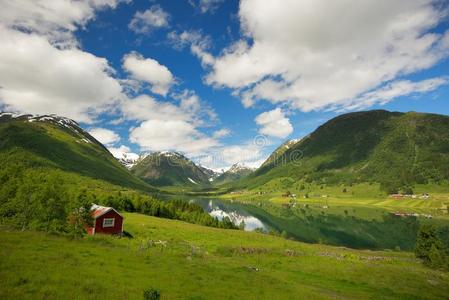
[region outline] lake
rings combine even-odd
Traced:
[[[398,218],[387,213],[379,220],[366,220],[354,215],[350,216],[332,214],[308,207],[284,207],[266,202],[265,203],[245,204],[238,202],[207,198],[191,198],[186,200],[201,206],[206,212],[220,220],[227,216],[237,227],[244,221],[244,230],[249,231],[259,229],[265,232],[270,232],[300,241],[312,243],[322,243],[361,249],[395,249],[412,250],[415,244],[417,231],[419,227],[419,221],[415,218]]]
[[[244,231],[253,231],[257,229],[267,231],[267,226],[259,219],[250,213],[248,209],[245,209],[245,205],[237,203],[233,203],[229,202],[221,201],[217,199],[192,199],[188,202],[194,203],[201,206],[211,216],[221,220],[225,217],[228,217],[236,226],[240,226],[241,223],[244,222]]]

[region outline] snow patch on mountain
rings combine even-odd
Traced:
[[[189,177],[188,176],[188,180],[193,183],[195,184],[199,184],[198,183],[194,181],[194,180]]]
[[[236,174],[234,173],[239,173],[243,171],[249,171],[247,170],[253,171],[254,169],[249,167],[243,163],[239,162],[231,166],[226,172]]]

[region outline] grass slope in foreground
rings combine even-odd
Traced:
[[[445,299],[449,293],[449,273],[427,269],[416,260],[411,253],[401,252],[362,251],[319,245],[310,245],[261,234],[210,228],[136,214],[125,214],[125,230],[134,234],[134,239],[118,239],[113,237],[99,236],[73,240],[41,233],[0,230],[0,282],[0,299],[142,299],[144,289],[155,288],[161,291],[162,299],[326,299],[330,298],[369,299]],[[166,247],[151,241],[166,241]]]

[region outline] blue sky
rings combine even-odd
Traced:
[[[448,6],[442,1],[423,0],[373,1],[353,1],[352,10],[348,10],[341,1],[277,1],[265,0],[222,1],[218,0],[141,1],[97,0],[81,1],[59,0],[54,2],[18,0],[8,3],[0,14],[0,107],[4,110],[38,114],[55,113],[73,118],[102,142],[117,156],[144,151],[174,150],[182,152],[208,167],[219,168],[243,161],[256,167],[278,146],[286,140],[301,138],[332,117],[345,112],[370,109],[429,112],[449,115],[449,60]]]

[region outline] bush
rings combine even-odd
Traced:
[[[143,292],[144,300],[159,300],[160,298],[160,292],[158,290],[151,288],[147,290],[146,290]]]

